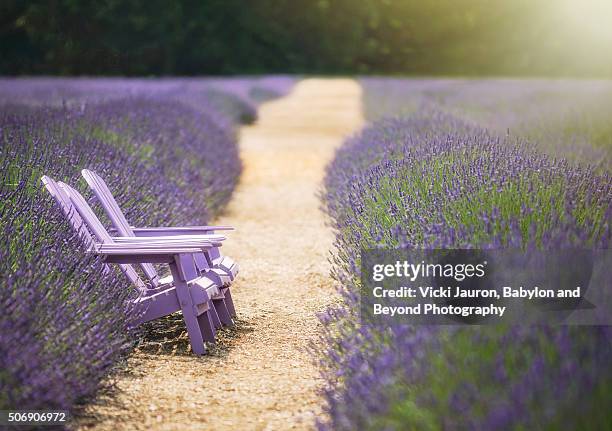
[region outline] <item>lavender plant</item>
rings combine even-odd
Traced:
[[[612,377],[612,352],[609,328],[492,327],[460,328],[393,326],[383,329],[358,321],[360,249],[373,247],[448,248],[526,247],[555,248],[571,246],[609,248],[612,207],[612,182],[609,174],[549,158],[521,140],[496,134],[438,111],[422,111],[409,117],[381,120],[344,144],[327,170],[323,200],[337,233],[333,270],[344,300],[341,306],[330,308],[322,317],[325,329],[319,354],[326,385],[324,392],[329,419],[319,422],[319,429],[603,429],[610,426],[612,418],[604,407],[612,400],[605,383]]]
[[[59,178],[75,180],[74,168],[92,161],[96,167],[96,155],[104,154],[106,149],[99,141],[81,136],[68,137],[59,130],[53,130],[60,120],[58,112],[36,110],[28,112],[12,113],[4,111],[0,114],[0,134],[2,141],[0,160],[2,179],[0,186],[0,223],[3,233],[0,249],[2,274],[0,278],[0,302],[3,312],[0,318],[0,408],[69,408],[79,399],[93,392],[109,368],[128,344],[130,335],[128,328],[133,316],[129,307],[130,291],[121,278],[104,275],[101,261],[84,256],[78,240],[51,201],[41,193],[39,183],[41,174],[48,172]]]
[[[130,221],[137,225],[203,225],[228,202],[240,172],[234,121],[254,111],[255,103],[224,89],[218,82],[210,80],[121,80],[3,79],[0,83],[0,227],[3,233],[0,241],[0,409],[21,408],[38,409],[55,408],[68,409],[95,392],[103,378],[125,351],[134,345],[135,338],[129,327],[134,316],[129,304],[134,293],[122,275],[103,272],[102,261],[86,256],[63,216],[40,184],[42,174],[86,188],[79,178],[80,169],[87,167],[101,174],[109,184]],[[278,95],[288,90],[291,80],[246,80],[241,84],[248,89],[261,85]],[[211,89],[240,103],[227,104],[231,109],[222,112],[208,96]]]

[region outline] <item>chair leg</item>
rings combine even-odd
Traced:
[[[210,302],[209,300],[209,314],[215,328],[219,329],[223,326],[216,309],[214,306],[212,299]]]
[[[226,288],[222,290],[225,299],[225,303],[227,307],[229,313],[231,317],[235,318],[237,316],[236,312],[231,293],[229,288]]]
[[[213,299],[213,303],[220,320],[224,325],[229,326],[233,326],[234,324],[224,299],[222,298],[220,299]]]
[[[191,344],[192,350],[196,355],[201,355],[206,353],[206,349],[199,319],[196,313],[195,306],[191,297],[188,286],[185,280],[189,278],[190,274],[195,273],[193,266],[193,262],[190,255],[184,255],[182,254],[175,258],[174,262],[170,263],[170,267],[175,283],[175,290],[179,304],[181,305],[181,309]],[[187,276],[183,275],[187,272]]]
[[[210,310],[203,313],[197,318],[199,325],[199,330],[205,341],[215,344],[216,340],[215,339],[216,333],[212,319],[211,320]]]
[[[183,316],[187,330],[191,346],[194,353],[198,355],[202,355],[206,353],[206,348],[205,348],[203,335],[200,328],[199,319],[194,312],[192,307],[188,306],[183,308],[182,311]]]

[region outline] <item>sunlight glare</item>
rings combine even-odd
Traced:
[[[574,32],[574,36],[583,39],[588,39],[597,42],[612,42],[612,0],[562,0],[560,9],[564,16],[564,20]]]

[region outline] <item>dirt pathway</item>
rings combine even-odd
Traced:
[[[320,383],[316,368],[305,350],[320,326],[315,315],[333,300],[334,293],[329,276],[328,254],[333,238],[324,221],[316,194],[324,174],[324,168],[342,139],[362,126],[360,88],[356,82],[346,79],[310,79],[300,82],[288,96],[261,106],[258,124],[241,129],[241,154],[244,164],[243,175],[227,211],[216,223],[237,226],[224,247],[225,253],[235,258],[241,265],[241,273],[232,291],[239,316],[237,328],[222,335],[220,345],[207,356],[200,358],[190,355],[138,352],[129,359],[128,372],[117,378],[118,394],[92,407],[92,421],[97,429],[168,429],[261,430],[310,429],[320,404],[316,391]],[[81,428],[90,429],[84,421]]]

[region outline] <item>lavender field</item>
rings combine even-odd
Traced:
[[[138,342],[138,335],[128,329],[134,316],[127,304],[132,294],[124,278],[116,274],[104,274],[102,262],[83,257],[81,246],[48,195],[42,191],[40,177],[44,174],[86,190],[78,176],[81,168],[94,169],[108,181],[131,222],[142,225],[203,225],[222,210],[230,198],[241,170],[235,129],[241,123],[254,121],[259,102],[284,95],[294,83],[292,78],[272,77],[268,78],[138,80],[112,79],[0,79],[0,226],[4,234],[0,242],[0,409],[68,409],[94,393],[117,360]]]
[[[365,114],[370,121],[384,117],[410,114],[425,109],[432,109],[448,113],[473,124],[477,124],[503,136],[509,134],[525,138],[553,157],[563,157],[575,162],[583,162],[612,169],[612,124],[609,120],[612,109],[612,83],[608,80],[530,79],[423,79],[407,80],[388,78],[363,78],[359,81],[364,86]]]
[[[610,162],[612,147],[610,83],[602,81],[412,80],[362,78],[366,116],[374,122],[343,144],[327,171],[322,201],[336,231],[333,274],[341,287],[342,304],[330,307],[321,318],[326,329],[319,346],[328,418],[319,421],[319,429],[520,430],[599,430],[612,428],[610,381],[612,377],[612,334],[609,327],[532,327],[512,326],[450,327],[407,326],[373,327],[359,320],[360,251],[365,248],[533,248],[549,250],[576,247],[609,249],[612,212],[612,182]]]
[[[3,2],[0,8],[0,332],[0,429],[26,421],[64,430],[118,430],[523,431],[612,431],[612,0],[384,0],[126,1],[33,0]],[[49,422],[49,411],[68,411],[68,419]]]
[[[190,425],[202,424],[202,414],[215,411],[207,426],[222,418],[234,429],[262,424],[310,426],[311,415],[320,430],[599,430],[612,428],[610,381],[612,377],[612,333],[609,326],[372,326],[359,320],[361,250],[367,248],[513,248],[553,250],[571,247],[601,249],[610,248],[612,211],[612,84],[608,81],[492,80],[362,78],[357,80],[270,78],[85,79],[40,78],[0,79],[0,226],[4,232],[0,249],[0,409],[67,409],[77,413],[88,406],[118,365],[141,345],[144,333],[130,328],[136,314],[129,305],[135,294],[120,273],[104,273],[103,261],[83,257],[82,246],[40,183],[43,173],[76,186],[91,199],[79,173],[83,167],[96,171],[108,182],[130,222],[140,226],[203,225],[213,219],[241,230],[225,249],[242,260],[244,280],[237,290],[245,306],[239,313],[238,337],[223,355],[171,357],[141,355],[135,370],[143,375],[135,386],[129,376],[116,377],[122,388],[117,399],[156,400],[159,415]],[[150,410],[128,409],[118,402],[114,413],[94,424],[103,428],[126,416],[134,423],[161,426]],[[314,194],[324,174],[321,200],[335,235],[330,266],[341,295],[335,297],[325,261],[332,239]],[[316,397],[316,369],[303,350],[315,337],[315,360],[323,378],[322,399]],[[95,199],[89,200],[105,225],[109,224]],[[185,382],[201,387],[202,392],[186,392]],[[303,413],[316,403],[323,403],[323,411]],[[200,406],[184,408],[186,398]],[[321,310],[322,329],[314,315]],[[262,102],[281,98],[260,109]],[[232,195],[242,174],[239,192]]]

